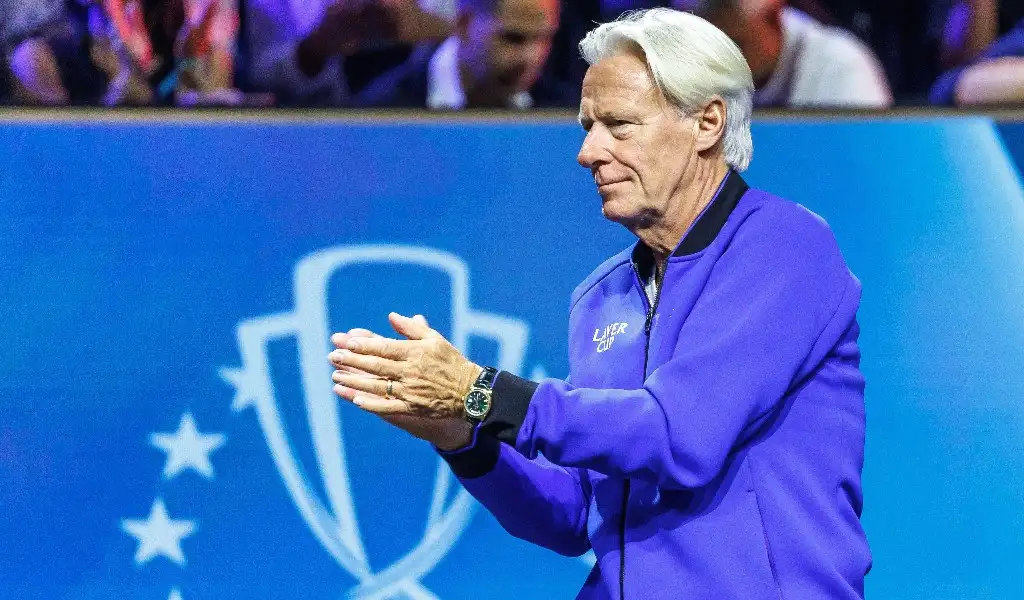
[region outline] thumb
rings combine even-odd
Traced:
[[[425,319],[420,314],[415,318],[406,317],[397,313],[389,313],[389,320],[395,331],[411,340],[419,340],[440,335],[429,327]]]

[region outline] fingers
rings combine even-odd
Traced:
[[[367,373],[355,368],[351,367],[342,367],[337,369],[337,371],[348,374],[358,375],[360,376],[372,378],[380,378],[379,376]]]
[[[343,398],[351,402],[353,402],[357,396],[364,393],[352,388],[349,388],[339,384],[334,384],[333,389],[334,393]]]
[[[334,384],[333,389],[334,393],[354,404],[364,403],[369,400],[384,402],[385,398],[357,389],[340,384]],[[388,402],[397,402],[401,403],[401,401],[393,398]],[[407,410],[403,410],[402,413],[408,412]]]
[[[377,395],[383,397],[387,396],[389,383],[392,386],[392,397],[395,392],[394,388],[398,387],[398,384],[392,381],[376,378],[370,378],[362,376],[343,373],[336,371],[332,376],[332,380],[337,385],[353,390],[359,395]]]
[[[344,348],[347,343],[348,339],[350,338],[350,334],[346,333],[336,333],[331,336],[330,340],[333,345],[337,348]]]
[[[346,332],[335,333],[331,337],[331,342],[335,347],[344,349],[349,339],[354,337],[359,338],[380,338],[381,336],[369,330],[360,328],[356,328]]]
[[[410,414],[409,407],[406,403],[396,398],[387,399],[383,397],[340,384],[336,384],[333,388],[334,392],[341,397],[352,402],[363,409],[381,416],[397,416]]]
[[[355,337],[350,337],[345,344],[345,349],[358,354],[374,356],[389,359],[395,361],[400,361],[404,360],[408,357],[410,349],[410,342],[403,340],[396,340],[382,337],[368,338],[363,337],[359,338]]]
[[[373,376],[391,379],[401,379],[405,371],[398,362],[374,356],[361,355],[345,350],[336,350],[327,356],[333,366],[340,371],[359,371]]]
[[[395,398],[387,399],[377,396],[360,394],[356,396],[353,402],[361,408],[367,411],[381,416],[409,414],[409,404]]]
[[[430,328],[425,319],[422,315],[412,318],[406,317],[397,313],[389,313],[389,320],[395,331],[404,336],[410,340],[420,340],[432,337],[440,337],[440,334]]]
[[[382,336],[370,330],[362,328],[354,328],[346,332],[341,332],[333,334],[330,339],[332,344],[337,348],[344,349],[351,338],[375,338],[384,339]],[[416,332],[428,335],[432,331],[426,319],[423,315],[416,315],[411,319],[397,315],[395,315],[404,319],[414,322],[417,327]]]

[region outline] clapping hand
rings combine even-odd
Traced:
[[[390,423],[446,451],[464,446],[471,442],[473,425],[463,418],[463,398],[480,372],[480,368],[468,361],[438,333],[430,328],[423,316],[410,318],[392,313],[389,318],[396,331],[408,339],[404,340],[385,338],[366,329],[354,329],[346,333],[337,333],[330,339],[337,349],[327,357],[337,370],[333,374],[334,392],[367,411],[377,414]]]

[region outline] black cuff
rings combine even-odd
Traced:
[[[446,461],[456,476],[463,479],[472,479],[488,474],[495,466],[499,458],[500,442],[492,437],[480,434],[479,427],[474,431],[472,443],[464,449],[457,450],[449,452],[439,451],[440,456]]]
[[[481,439],[488,437],[493,437],[514,447],[521,427],[525,419],[532,398],[539,384],[516,376],[507,372],[501,371],[497,376],[492,390],[492,409],[481,425]]]

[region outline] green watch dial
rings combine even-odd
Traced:
[[[491,399],[489,394],[480,390],[473,390],[466,396],[465,403],[465,409],[468,416],[479,419],[485,417],[489,410],[491,403]]]

